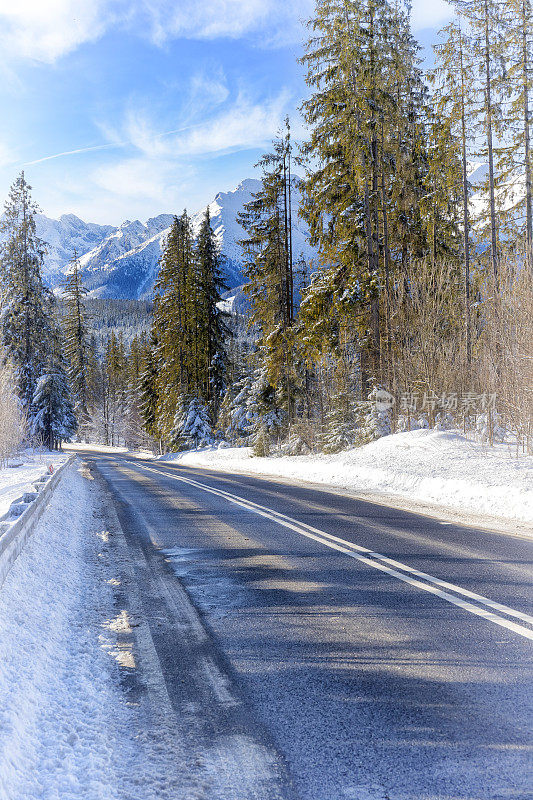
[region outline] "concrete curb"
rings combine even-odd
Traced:
[[[8,514],[0,520],[0,588],[2,585],[13,564],[33,532],[61,478],[63,472],[77,456],[72,454],[45,482],[41,477],[34,485],[38,494],[14,522],[9,521]]]

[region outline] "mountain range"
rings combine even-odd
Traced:
[[[42,214],[37,215],[37,233],[46,244],[47,250],[43,271],[45,282],[57,292],[62,279],[68,272],[73,254],[77,253],[82,269],[83,280],[91,297],[136,300],[144,300],[152,297],[160,259],[174,217],[173,213],[162,213],[143,222],[126,220],[119,227],[85,222],[73,214],[66,214],[57,219],[51,219]],[[225,277],[228,288],[233,289],[243,283],[242,263],[243,255],[238,241],[245,237],[245,232],[236,220],[238,215],[261,187],[260,180],[249,178],[241,182],[233,191],[219,192],[208,206],[212,225],[225,260]],[[301,198],[300,179],[295,177],[292,195],[293,251],[296,260],[302,253],[308,262],[317,258],[316,250],[309,245],[306,227],[298,215]],[[477,217],[486,205],[486,192],[483,186],[488,168],[486,163],[472,162],[468,166],[468,174],[471,190],[471,209]],[[513,183],[516,195],[506,202],[511,206],[525,196],[524,177],[519,175]],[[197,234],[206,211],[207,206],[192,215],[193,231]]]
[[[84,285],[89,289],[89,295],[96,298],[141,299],[151,298],[162,252],[174,218],[174,214],[164,213],[143,222],[126,220],[119,227],[86,223],[73,214],[66,214],[55,220],[39,214],[36,221],[38,235],[46,242],[47,250],[44,266],[44,279],[50,287],[57,290],[63,277],[68,273],[73,255],[77,253],[82,270]],[[237,221],[237,215],[262,185],[258,179],[246,179],[232,191],[218,193],[209,206],[212,226],[225,259],[225,278],[229,289],[243,284],[242,263],[242,252],[239,242],[246,234]],[[307,231],[298,214],[300,200],[299,179],[295,178],[292,196],[293,224],[293,251],[296,258],[302,253],[307,259],[316,258],[316,253],[307,241]],[[193,232],[197,234],[206,211],[205,207],[192,215]]]

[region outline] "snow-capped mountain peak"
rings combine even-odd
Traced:
[[[151,296],[166,238],[174,219],[174,214],[162,213],[143,222],[139,220],[126,220],[118,227],[86,223],[74,214],[64,214],[57,221],[40,214],[37,219],[38,234],[47,244],[44,274],[45,280],[52,288],[57,287],[64,275],[68,272],[75,251],[82,269],[84,282],[92,296],[129,299],[143,299]],[[208,205],[213,229],[225,259],[226,282],[230,288],[243,283],[242,266],[243,254],[239,241],[245,237],[245,232],[237,221],[238,214],[260,188],[260,180],[248,177],[234,189],[218,193]],[[293,213],[293,247],[295,258],[302,252],[309,258],[316,255],[307,242],[306,231],[297,214],[300,198],[299,179],[295,177],[292,197]],[[198,234],[207,206],[192,215],[193,232]]]

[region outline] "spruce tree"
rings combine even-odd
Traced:
[[[125,427],[124,420],[127,397],[127,370],[126,353],[122,333],[117,336],[113,329],[106,345],[103,368],[104,388],[104,415],[106,431],[106,443],[113,446],[120,445],[124,438]]]
[[[196,311],[194,307],[194,288],[195,284],[192,227],[188,216],[185,211],[179,220],[176,216],[170,231],[160,263],[159,275],[155,287],[154,311],[152,331],[158,348],[154,355],[157,364],[156,389],[158,404],[156,414],[158,427],[164,439],[174,427],[174,418],[180,397],[184,394],[189,394],[194,382],[196,364],[193,346],[196,323]]]
[[[70,439],[76,431],[77,424],[73,406],[71,400],[64,356],[64,343],[59,329],[56,327],[51,338],[51,346],[45,367],[36,384],[32,398],[29,431],[32,437],[40,441],[51,450],[59,448],[62,441]]]
[[[475,89],[473,67],[464,43],[464,36],[460,22],[451,22],[441,33],[445,36],[443,42],[435,47],[436,59],[436,67],[431,77],[435,86],[434,97],[437,116],[440,125],[448,128],[452,145],[451,151],[441,164],[436,162],[437,169],[448,178],[448,196],[452,204],[456,199],[457,188],[461,186],[460,208],[462,212],[464,281],[465,332],[467,365],[471,363],[472,354],[471,337],[471,262],[469,194],[469,185],[467,176],[469,149],[468,140],[475,103]],[[454,149],[460,155],[461,165],[460,178],[457,172]]]
[[[196,257],[198,286],[196,310],[198,322],[197,334],[199,338],[197,362],[200,368],[199,385],[200,394],[209,405],[213,420],[217,417],[222,397],[226,387],[226,377],[228,361],[226,350],[226,342],[230,332],[226,323],[227,315],[219,306],[222,294],[227,289],[223,275],[223,258],[211,225],[210,214],[208,207],[201,225],[196,242],[195,253]]]
[[[158,371],[156,354],[157,350],[157,340],[152,332],[150,342],[146,344],[143,354],[141,372],[139,380],[139,396],[140,412],[143,422],[144,428],[149,436],[155,439],[161,439],[160,432],[158,426],[158,400],[157,383]]]
[[[180,400],[174,422],[174,426],[169,437],[172,448],[177,451],[208,446],[214,444],[214,438],[208,411],[204,403],[198,397],[188,398],[184,395]]]
[[[286,409],[286,418],[289,423],[294,413],[295,397],[295,368],[292,329],[295,318],[295,297],[292,234],[291,196],[292,191],[290,126],[287,119],[284,132],[274,140],[272,152],[264,155],[258,165],[262,168],[261,188],[245,206],[238,218],[247,235],[241,242],[244,255],[245,291],[250,299],[252,308],[251,323],[256,326],[260,337],[258,343],[263,356],[268,380],[281,396],[280,402]]]
[[[0,317],[1,336],[6,354],[16,369],[18,385],[18,393],[25,410],[29,414],[37,382],[44,369],[51,346],[53,296],[43,283],[42,268],[45,251],[45,244],[36,234],[35,216],[39,209],[31,197],[31,189],[22,172],[10,189],[0,229],[5,238],[0,247],[0,284],[3,296]]]
[[[74,252],[69,271],[62,284],[63,301],[66,309],[63,324],[65,339],[65,355],[67,363],[67,372],[80,436],[86,436],[90,418],[91,362],[90,344],[84,304],[84,299],[88,290],[83,286],[77,254]]]
[[[425,110],[426,92],[419,64],[418,47],[410,32],[408,6],[386,0],[318,0],[315,16],[309,24],[312,32],[303,61],[307,69],[307,82],[313,93],[303,104],[303,113],[311,132],[303,150],[312,165],[307,177],[303,213],[310,230],[312,243],[318,246],[321,259],[328,271],[314,287],[313,297],[321,290],[343,322],[334,337],[346,326],[356,330],[360,344],[362,393],[366,394],[383,369],[382,328],[386,328],[386,340],[391,342],[389,294],[393,272],[427,252],[427,225],[421,216],[422,200],[429,191]]]
[[[533,159],[531,139],[533,104],[532,94],[533,84],[533,24],[531,0],[508,0],[505,7],[504,22],[504,59],[506,66],[504,85],[507,93],[504,116],[505,140],[501,149],[500,163],[504,186],[508,186],[508,193],[512,192],[519,176],[523,175],[525,186],[524,198],[512,212],[519,212],[518,227],[524,235],[527,257],[533,272]],[[515,206],[515,197],[510,197],[511,207]]]

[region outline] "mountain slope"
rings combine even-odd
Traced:
[[[51,287],[56,287],[67,271],[69,264],[75,252],[81,256],[97,247],[109,236],[117,230],[115,226],[90,223],[85,222],[73,214],[64,214],[57,220],[49,218],[43,214],[36,214],[36,233],[45,242],[47,250],[44,261],[43,276],[45,283]]]

